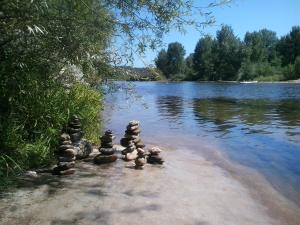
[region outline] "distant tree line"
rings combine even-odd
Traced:
[[[199,80],[216,81],[220,80],[225,81],[240,80],[238,81],[248,80],[271,81],[300,79],[300,26],[294,26],[288,34],[280,38],[277,37],[276,32],[266,29],[246,33],[243,40],[240,40],[234,33],[233,29],[229,25],[224,25],[221,29],[217,31],[216,37],[206,36],[200,38],[196,45],[194,52],[185,58],[185,50],[183,45],[177,42],[169,44],[167,50],[163,49],[158,53],[155,63],[157,67],[168,79],[175,80]]]

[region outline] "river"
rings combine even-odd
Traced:
[[[147,146],[158,146],[163,149],[162,154],[165,160],[164,166],[147,165],[143,170],[133,170],[133,163],[118,159],[115,163],[106,165],[95,165],[91,162],[76,161],[76,174],[69,176],[61,177],[49,175],[43,175],[32,180],[25,179],[17,189],[2,197],[0,203],[0,224],[56,225],[60,224],[151,225],[300,225],[300,84],[253,84],[174,82],[135,82],[133,83],[118,83],[116,92],[106,95],[104,112],[102,112],[103,130],[111,129],[116,136],[116,145],[123,136],[129,120],[139,120],[141,124],[141,138]]]

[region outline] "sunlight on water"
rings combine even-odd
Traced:
[[[140,82],[136,83],[136,94],[141,97],[136,100],[124,95],[124,92],[118,92],[106,99],[110,106],[105,110],[106,116],[110,120],[106,122],[106,126],[114,130],[119,138],[124,134],[121,125],[125,126],[129,120],[136,119],[142,121],[143,135],[158,140],[164,136],[174,137],[171,144],[175,145],[182,144],[185,137],[191,137],[196,144],[199,139],[219,143],[223,151],[232,159],[246,166],[257,169],[261,173],[271,182],[274,187],[296,202],[300,204],[300,108],[300,84],[222,84],[185,82],[181,83]]]

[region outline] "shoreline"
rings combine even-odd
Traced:
[[[87,224],[122,224],[126,225],[143,224],[147,225],[158,224],[171,224],[248,225],[280,225],[296,225],[300,218],[300,212],[299,208],[279,193],[259,174],[255,171],[232,162],[213,146],[203,144],[201,154],[191,151],[191,146],[173,148],[172,144],[160,146],[166,150],[162,153],[166,160],[166,164],[162,166],[155,166],[147,165],[144,170],[135,170],[131,168],[132,162],[124,162],[119,159],[115,164],[99,166],[82,161],[77,163],[77,171],[74,175],[60,178],[55,176],[46,177],[39,183],[29,183],[15,192],[12,198],[1,199],[0,208],[3,213],[0,217],[1,223],[8,224]],[[147,145],[152,146],[157,143]]]

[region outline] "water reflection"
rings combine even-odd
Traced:
[[[273,127],[279,127],[286,130],[286,135],[291,136],[295,136],[300,132],[293,132],[289,130],[291,129],[299,127],[300,121],[300,100],[286,100],[282,101],[258,100],[249,99],[243,100],[239,100],[227,98],[217,98],[199,99],[195,98],[192,105],[195,118],[198,124],[205,127],[209,126],[214,129],[210,130],[216,132],[230,133],[230,130],[238,126],[248,134],[254,133],[271,134],[276,131]]]
[[[156,100],[157,108],[160,116],[169,120],[169,121],[179,123],[181,118],[183,117],[184,107],[184,105],[182,97],[178,96],[158,96]]]

